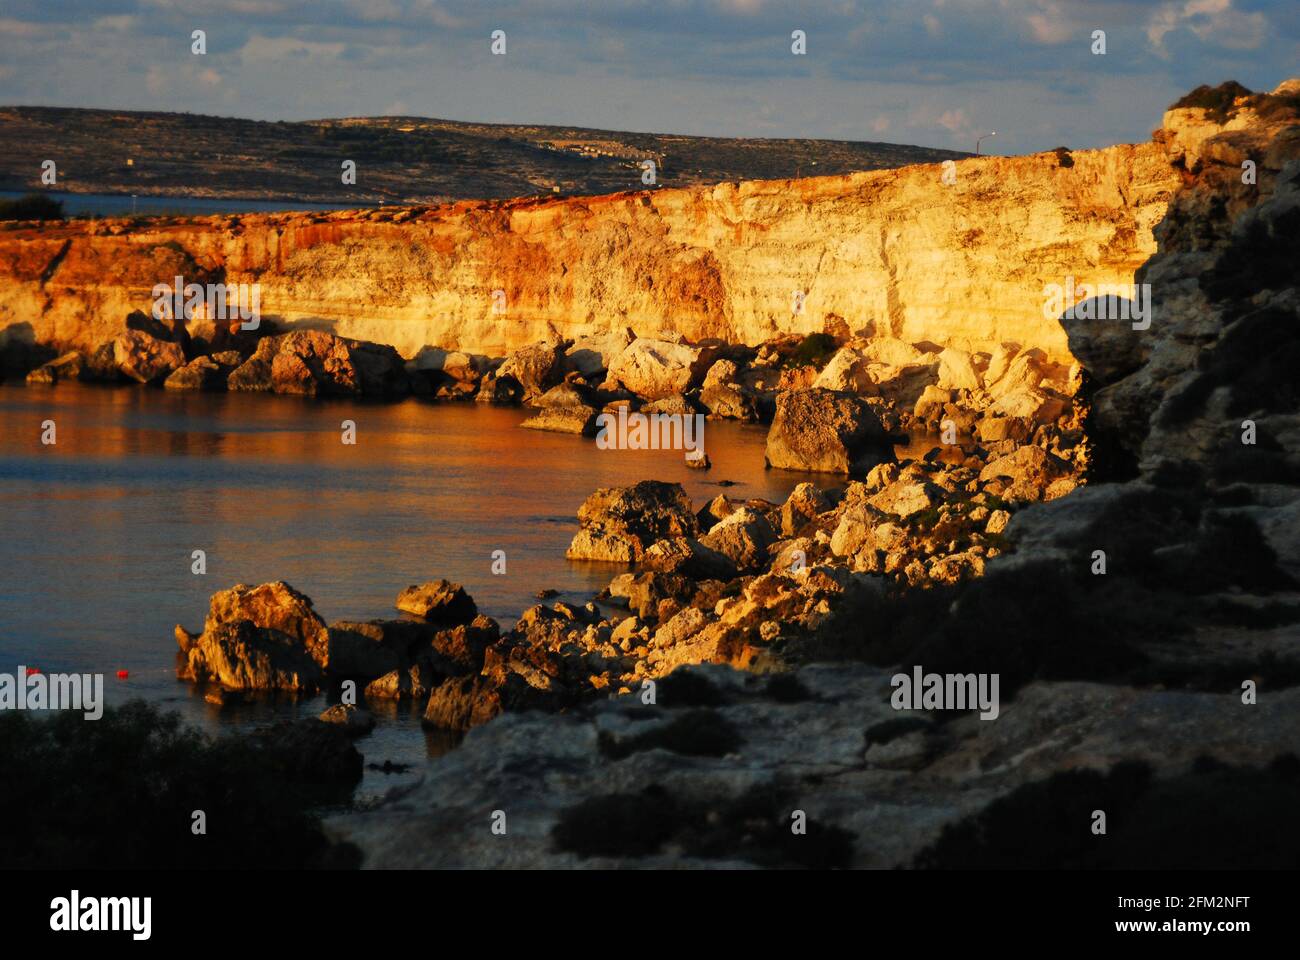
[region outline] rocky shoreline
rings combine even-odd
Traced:
[[[1293,368],[1300,362],[1300,80],[1269,94],[1242,98],[1221,114],[1194,103],[1171,110],[1156,138],[1182,182],[1156,232],[1161,247],[1136,276],[1151,286],[1155,320],[1149,327],[1072,315],[1060,321],[1077,364],[1061,364],[1029,344],[973,351],[839,330],[748,345],[615,330],[597,337],[547,340],[495,358],[432,349],[407,362],[391,348],[307,330],[196,334],[137,325],[88,357],[66,354],[33,370],[32,384],[113,374],[174,387],[527,404],[537,412],[522,426],[592,436],[600,414],[696,415],[768,423],[767,463],[826,474],[827,484],[801,483],[783,503],[723,496],[693,504],[680,485],[651,481],[593,491],[578,511],[568,558],[609,563],[610,584],[588,604],[536,603],[506,630],[445,579],[403,588],[394,603],[406,617],[329,623],[289,584],[240,585],[214,595],[202,630],[176,629],[180,677],[218,691],[308,694],[353,682],[364,699],[416,699],[430,727],[470,731],[463,746],[378,810],[331,820],[333,836],[359,848],[366,866],[937,866],[996,862],[1007,820],[1023,822],[1053,865],[1176,866],[1211,832],[1218,867],[1264,855],[1251,818],[1270,823],[1297,795],[1296,692],[1300,671],[1300,405]],[[898,667],[1000,677],[1003,708],[997,720],[894,709],[887,680]],[[1061,797],[1074,797],[1083,839],[1088,812],[1104,805],[1127,842],[1100,854],[1060,824]],[[898,456],[894,441],[911,432],[938,438],[923,457]],[[370,721],[350,704],[325,716],[363,735]],[[489,819],[504,810],[518,843],[498,844]],[[789,839],[793,811],[808,817],[807,843]],[[1214,822],[1204,797],[1236,812]]]
[[[799,573],[775,563],[738,581],[740,593],[711,595],[698,579],[689,606],[655,591],[667,574],[647,569],[610,584],[642,615],[654,615],[647,666],[682,665],[659,681],[652,706],[638,695],[599,699],[557,715],[514,713],[470,732],[460,749],[429,768],[423,781],[372,812],[331,819],[333,836],[360,848],[365,867],[490,865],[515,867],[994,866],[1169,868],[1286,866],[1300,853],[1289,812],[1300,797],[1295,694],[1300,678],[1300,402],[1293,370],[1300,357],[1300,80],[1267,95],[1239,98],[1218,111],[1193,100],[1170,111],[1157,138],[1184,180],[1157,232],[1161,247],[1136,278],[1151,285],[1156,320],[1149,329],[1063,320],[1082,372],[1073,405],[1084,420],[1083,488],[1055,497],[1046,476],[1007,476],[1008,523],[985,489],[962,489],[967,524],[980,509],[985,539],[983,576],[947,580],[923,561],[871,574],[904,518],[870,512],[910,501],[919,465],[883,466],[835,493],[802,487],[781,507],[725,505],[697,538],[675,491],[660,491],[654,508],[618,511],[633,492],[595,494],[580,516],[589,543],[640,543],[643,567],[659,558],[696,572],[729,562],[748,566],[762,541],[807,544],[808,566]],[[901,665],[944,673],[1000,675],[1003,703],[998,718],[894,709],[889,676]],[[1014,455],[1045,463],[1045,447],[1022,444]],[[511,818],[507,845],[489,827],[497,814]],[[1103,843],[1089,829],[1100,809],[1111,824]],[[790,823],[802,814],[808,830],[793,837]]]

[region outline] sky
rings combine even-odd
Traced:
[[[983,152],[1024,153],[1064,145],[1076,149],[1147,140],[1167,105],[1198,84],[1234,79],[1259,91],[1300,73],[1300,1],[1281,0],[1155,0],[1148,2],[1053,0],[807,0],[200,0],[4,0],[0,5],[0,104],[178,111],[273,120],[408,114],[471,121],[556,124],[692,135],[872,140],[973,151],[977,136],[996,130]],[[205,31],[206,54],[193,53],[193,30]],[[492,54],[492,33],[505,31],[505,54]],[[806,54],[793,53],[793,31],[803,31]],[[1097,29],[1105,32],[1105,54],[1093,53]]]

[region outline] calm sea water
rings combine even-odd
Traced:
[[[257,394],[210,394],[66,384],[56,388],[0,384],[0,671],[11,673],[20,664],[58,672],[103,672],[109,704],[138,696],[167,706],[208,730],[262,723],[276,716],[313,716],[325,707],[323,698],[217,708],[175,677],[174,624],[201,629],[211,593],[234,585],[283,579],[308,595],[326,621],[399,616],[393,600],[405,585],[444,577],[463,583],[483,611],[509,625],[543,587],[585,603],[622,568],[564,559],[581,503],[594,489],[652,479],[682,482],[698,508],[720,493],[782,501],[797,482],[818,477],[764,469],[765,427],[709,422],[704,444],[715,466],[708,473],[686,469],[681,451],[600,451],[591,439],[519,429],[527,411],[476,404],[327,402]],[[368,762],[414,763],[449,749],[448,737],[419,728],[420,704],[408,709],[379,704],[380,729],[358,743]],[[399,779],[368,771],[359,796],[374,795]],[[342,444],[339,425],[345,418],[356,421],[356,446]],[[55,420],[57,444],[41,445],[41,423]],[[207,575],[191,573],[191,553],[206,551]],[[507,575],[490,572],[494,550],[506,552]]]
[[[78,216],[121,217],[135,214],[155,216],[202,216],[231,213],[351,209],[359,205],[329,204],[287,200],[251,200],[158,196],[102,194],[82,194],[57,191],[42,191],[51,198],[63,202],[65,215]],[[32,191],[6,191],[0,191],[0,200],[16,199]]]

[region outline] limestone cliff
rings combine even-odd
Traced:
[[[757,181],[569,199],[465,202],[435,208],[155,220],[79,222],[41,228],[21,225],[0,234],[0,337],[91,351],[120,332],[132,310],[150,312],[152,287],[181,275],[188,282],[260,283],[263,317],[392,345],[408,358],[428,344],[496,355],[551,336],[579,336],[627,326],[644,335],[671,329],[692,340],[712,337],[755,344],[781,332],[864,333],[990,351],[1005,341],[1040,347],[1056,360],[1070,359],[1065,333],[1043,310],[1045,283],[1131,283],[1136,269],[1156,250],[1153,232],[1180,177],[1158,143],[968,161],[796,180]]]

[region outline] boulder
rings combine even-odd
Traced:
[[[83,378],[92,382],[117,383],[123,381],[123,376],[116,363],[115,346],[113,340],[100,345],[86,357]]]
[[[677,574],[695,579],[708,579],[729,580],[737,576],[737,566],[729,557],[693,538],[677,537],[656,542],[647,549],[643,557],[643,565],[650,570],[671,574]]]
[[[805,525],[820,514],[830,509],[832,505],[824,493],[812,484],[805,482],[797,485],[782,506],[780,512],[781,533],[786,536],[793,536]]]
[[[666,600],[673,601],[683,604],[689,600],[695,589],[695,584],[685,576],[647,571],[639,573],[630,573],[614,579],[609,586],[611,597],[626,597],[630,609],[634,611],[643,619],[654,618],[661,603]]]
[[[166,389],[211,391],[223,389],[229,371],[207,356],[199,356],[174,372],[163,382]]]
[[[597,410],[587,402],[579,391],[572,384],[562,383],[550,389],[535,402],[540,409],[538,413],[520,424],[524,428],[589,436],[595,435]]]
[[[982,380],[975,368],[971,355],[964,351],[950,347],[940,353],[937,385],[943,389],[976,391],[982,388]]]
[[[476,402],[483,402],[503,404],[515,404],[522,401],[524,394],[523,388],[514,377],[500,378],[495,371],[489,371],[483,375],[480,381],[478,390],[474,397]]]
[[[617,383],[643,399],[659,399],[682,393],[700,385],[716,354],[714,349],[639,337],[614,359],[608,371],[607,383]]]
[[[729,558],[739,568],[745,570],[755,570],[764,566],[768,558],[768,549],[778,538],[777,533],[764,515],[750,507],[741,507],[720,520],[701,539],[703,545]]]
[[[460,584],[441,579],[437,581],[406,587],[398,596],[396,602],[397,609],[432,622],[449,625],[467,623],[474,620],[477,614],[476,604]]]
[[[374,717],[367,711],[350,704],[339,703],[329,707],[318,716],[320,721],[340,727],[351,736],[361,736],[372,731],[376,724]]]
[[[651,544],[659,540],[681,537],[695,537],[699,531],[698,521],[692,510],[690,501],[681,485],[654,481],[642,481],[629,487],[600,489],[588,497],[579,510],[578,518],[581,528],[566,552],[567,558],[627,562],[639,561]]]
[[[436,625],[425,622],[406,620],[378,620],[362,621],[338,621],[328,627],[329,650],[327,664],[329,672],[335,677],[358,677],[368,680],[381,676],[413,661],[431,643]]]
[[[722,419],[733,419],[751,422],[759,419],[757,400],[752,392],[736,382],[704,386],[699,395],[699,401],[711,417]]]
[[[988,416],[979,421],[976,433],[980,442],[987,443],[1010,441],[1022,442],[1028,439],[1033,431],[1030,421],[1013,417],[996,417]]]
[[[186,363],[182,347],[176,343],[160,339],[138,330],[126,330],[113,340],[114,362],[119,371],[128,378],[147,384],[161,381]]]
[[[1037,423],[1053,423],[1066,410],[1068,403],[1065,399],[1038,389],[1021,387],[1001,395],[987,411],[994,416],[1022,419]]]
[[[285,334],[263,338],[252,355],[228,376],[227,385],[230,390],[270,392],[317,397],[342,396],[387,396],[403,392],[407,383],[404,362],[392,347],[344,339],[323,331],[296,330]]]
[[[531,403],[539,398],[562,379],[564,371],[564,343],[542,342],[524,347],[510,354],[496,373],[497,380],[517,384],[519,389],[519,399],[526,403]]]
[[[302,650],[321,667],[327,666],[329,648],[328,627],[314,609],[310,599],[283,581],[274,581],[254,587],[239,583],[229,590],[216,592],[210,600],[210,609],[205,624],[205,633],[217,626],[247,622],[259,629],[268,631],[283,638],[285,644]]]
[[[432,691],[426,706],[423,721],[426,726],[457,731],[464,731],[487,722],[500,713],[503,709],[500,691],[490,680],[481,676],[466,676],[447,679]]]
[[[844,510],[830,540],[830,549],[835,556],[848,557],[855,555],[863,546],[871,543],[873,525],[875,521],[874,515],[860,505]]]
[[[890,439],[870,405],[859,396],[816,389],[786,391],[778,397],[775,416],[767,437],[766,460],[771,467],[851,475],[865,473],[882,460],[892,458]]]
[[[1068,476],[1071,472],[1070,465],[1038,446],[1026,445],[991,462],[981,470],[979,478],[982,483],[1000,479],[1010,485],[1003,494],[1007,500],[1041,500],[1052,482]]]
[[[296,643],[286,634],[256,626],[248,620],[211,624],[199,635],[191,634],[178,625],[175,632],[182,659],[177,669],[178,678],[198,683],[213,682],[234,690],[286,691],[304,695],[315,694],[322,685],[322,673],[319,665],[300,644]]]
[[[86,361],[79,351],[70,351],[28,373],[25,382],[30,385],[36,384],[55,385],[62,382],[86,379]]]
[[[831,358],[813,382],[813,386],[818,389],[867,395],[875,395],[879,393],[879,389],[868,373],[868,362],[865,356],[857,350],[849,347],[841,347]]]
[[[997,383],[1007,372],[1012,362],[1020,352],[1020,345],[1013,343],[1002,343],[995,349],[990,358],[989,363],[984,372],[984,382],[991,385]]]
[[[913,475],[904,475],[886,486],[867,501],[871,506],[884,513],[904,518],[927,509],[943,498],[943,492],[931,484]]]
[[[574,341],[565,353],[565,361],[568,369],[577,371],[586,376],[592,376],[607,370],[613,362],[635,339],[634,334],[625,327],[605,333],[581,338]]]
[[[913,413],[916,418],[923,421],[935,420],[942,417],[946,406],[952,402],[953,390],[932,384],[925,387],[914,404]]]

